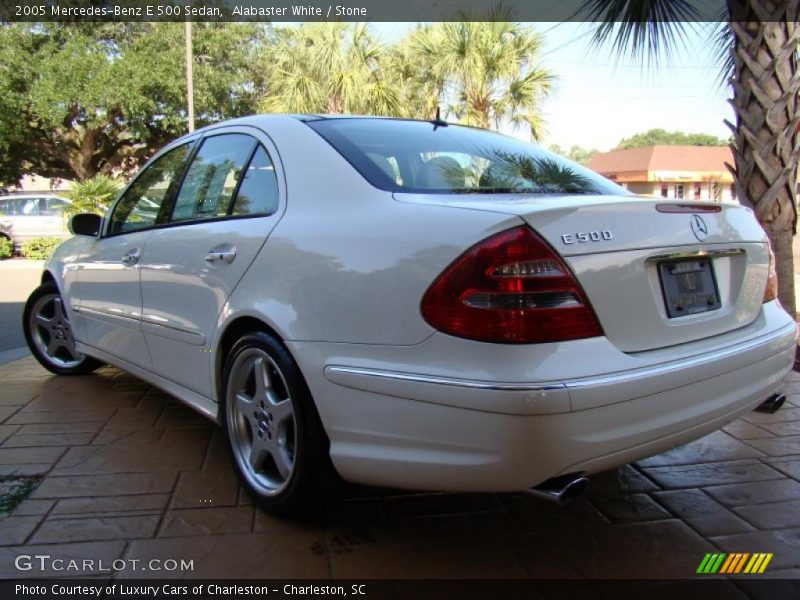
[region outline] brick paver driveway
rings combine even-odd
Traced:
[[[280,520],[255,510],[236,483],[218,430],[177,401],[122,372],[107,367],[88,378],[51,377],[30,358],[0,366],[0,477],[42,477],[29,497],[0,522],[0,577],[21,575],[12,564],[17,554],[39,552],[67,558],[193,558],[195,577],[402,578],[455,577],[508,578],[658,578],[691,576],[706,552],[773,552],[767,575],[800,578],[800,377],[792,373],[787,387],[790,403],[774,416],[754,413],[693,444],[593,478],[588,493],[563,509],[524,494],[417,494],[375,490],[349,490],[309,524]],[[733,578],[735,596],[747,582]]]

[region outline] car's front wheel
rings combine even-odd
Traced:
[[[77,351],[71,324],[58,288],[54,283],[50,282],[41,285],[31,294],[26,303],[23,314],[23,330],[28,345],[33,355],[42,366],[54,373],[61,375],[81,375],[90,373],[99,367],[102,363]]]
[[[297,513],[309,507],[331,480],[331,469],[327,440],[309,391],[297,365],[289,353],[277,340],[263,332],[255,332],[240,339],[231,350],[224,371],[224,392],[221,422],[227,435],[232,461],[245,488],[261,507],[277,514]]]

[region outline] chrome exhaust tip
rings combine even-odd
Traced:
[[[756,407],[753,411],[762,413],[773,414],[776,412],[782,407],[786,400],[786,396],[783,394],[776,393]]]
[[[555,503],[559,505],[563,505],[567,503],[583,492],[588,485],[589,481],[582,473],[576,473],[559,476],[549,479],[541,484],[525,491],[532,495]]]

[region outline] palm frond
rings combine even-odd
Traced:
[[[662,58],[669,57],[678,43],[684,40],[686,28],[700,17],[700,11],[688,0],[584,0],[576,15],[596,24],[592,42],[596,47],[609,43],[619,56],[629,55],[649,63],[656,63]]]
[[[735,66],[733,56],[734,35],[727,18],[727,10],[726,15],[717,22],[710,25],[713,29],[712,37],[715,49],[714,50],[716,61],[720,66],[720,70],[717,77],[717,83],[719,87],[723,87],[729,84],[733,77],[735,72]]]

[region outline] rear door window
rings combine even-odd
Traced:
[[[192,161],[177,197],[170,221],[175,222],[201,220],[228,216],[230,206],[246,164],[250,158],[256,143],[255,138],[242,134],[226,134],[206,138]]]
[[[58,216],[62,215],[68,204],[64,199],[50,197],[45,199],[45,213],[49,216]]]
[[[236,216],[247,215],[271,215],[277,211],[279,199],[279,192],[277,179],[274,166],[266,150],[259,144],[249,164],[233,205],[231,214]]]

